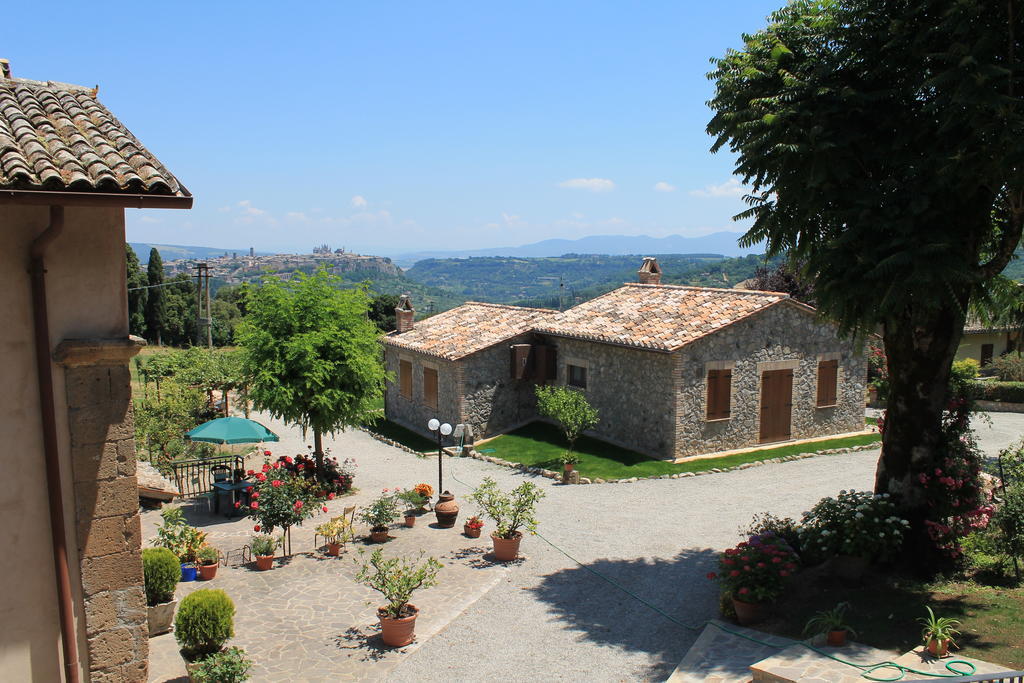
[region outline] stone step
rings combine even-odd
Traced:
[[[710,620],[668,680],[672,683],[748,683],[751,679],[751,665],[793,644],[793,640],[756,631],[716,620]],[[744,635],[768,645],[748,640]]]
[[[905,681],[925,678],[924,674],[943,674],[948,675],[952,673],[969,671],[969,667],[959,664],[952,664],[956,671],[946,668],[946,664],[952,660],[958,660],[972,664],[975,668],[974,672],[963,674],[968,675],[992,674],[1007,672],[1011,667],[994,664],[980,660],[958,655],[953,651],[949,657],[938,659],[928,654],[924,647],[920,646],[906,653],[893,661],[898,664],[921,673],[907,672],[904,677]]]
[[[787,683],[799,681],[803,683],[864,683],[861,669],[836,661],[809,648],[800,642],[751,665],[752,680],[757,683]],[[869,665],[895,660],[900,653],[881,650],[850,641],[843,647],[814,646],[820,651],[860,665]],[[892,670],[883,670],[880,675],[887,678]]]

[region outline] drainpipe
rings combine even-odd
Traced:
[[[64,225],[64,207],[51,205],[49,226],[32,243],[30,248],[31,264],[30,268],[38,382],[43,431],[44,450],[54,565],[56,576],[65,676],[67,683],[78,683],[77,633],[74,622],[72,591],[69,568],[62,486],[58,450],[50,340],[45,282],[45,270],[43,257],[48,247],[62,232]]]

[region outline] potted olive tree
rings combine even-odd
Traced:
[[[533,482],[524,482],[509,493],[502,491],[491,477],[485,477],[479,487],[469,496],[495,523],[497,529],[491,534],[495,558],[503,562],[515,560],[518,556],[522,533],[520,529],[535,530],[538,523],[534,515],[537,503],[546,494]]]
[[[147,602],[147,614],[149,633],[150,637],[169,632],[177,602],[174,598],[175,589],[181,575],[180,562],[175,554],[166,548],[147,548],[142,551],[145,590]]]
[[[415,590],[436,585],[438,572],[442,566],[435,557],[429,557],[423,562],[401,557],[384,559],[382,549],[378,548],[360,567],[356,579],[368,587],[381,593],[387,601],[387,605],[378,609],[377,613],[381,626],[383,643],[390,647],[401,647],[410,644],[414,637],[415,623],[419,610],[409,602]]]

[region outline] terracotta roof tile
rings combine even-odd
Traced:
[[[413,329],[402,334],[392,333],[383,338],[386,344],[452,360],[456,360],[533,329],[536,324],[559,313],[556,311],[486,303],[470,302],[461,306],[420,321],[416,321]]]
[[[808,310],[813,310],[789,299],[787,294],[772,292],[630,283],[607,294],[576,306],[537,323],[535,331],[561,336],[607,342],[663,351],[672,351],[779,302],[788,301]]]
[[[186,188],[98,101],[94,89],[60,83],[8,78],[0,78],[0,189],[141,194],[179,196],[190,196]]]

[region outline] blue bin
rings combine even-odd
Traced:
[[[181,582],[187,582],[196,581],[197,577],[197,569],[194,565],[181,564]]]

